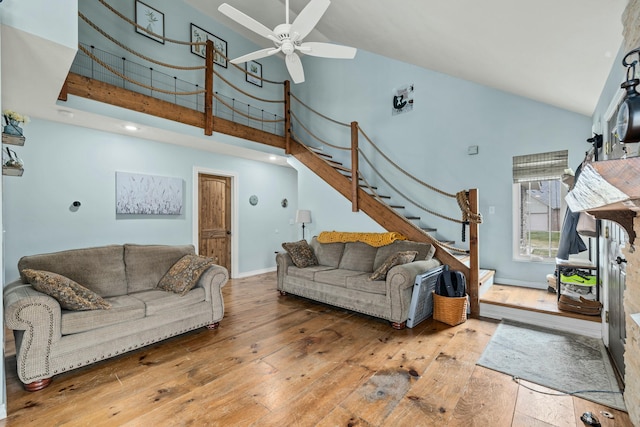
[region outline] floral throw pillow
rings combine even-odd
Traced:
[[[22,274],[35,289],[56,299],[63,309],[80,311],[84,310],[107,309],[111,308],[111,304],[103,299],[101,296],[72,280],[56,273],[45,271],[29,269],[23,269]]]
[[[401,251],[403,252],[398,252],[390,256],[369,276],[369,280],[373,281],[378,280],[386,280],[386,276],[390,269],[397,265],[400,265],[408,263],[413,262],[418,253],[417,251]]]
[[[190,254],[184,256],[177,261],[161,279],[158,284],[157,288],[167,291],[173,292],[183,296],[191,290],[197,283],[200,277],[210,266],[214,265],[214,259],[208,258],[197,255]]]
[[[313,250],[305,239],[295,242],[283,243],[282,246],[287,252],[291,256],[292,260],[296,267],[301,268],[318,265],[318,261]]]

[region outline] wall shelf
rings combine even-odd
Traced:
[[[2,170],[2,174],[8,176],[22,176],[25,169],[21,168],[15,168],[3,166]]]
[[[2,135],[2,143],[12,145],[23,146],[25,142],[25,138],[26,137],[22,136],[11,135],[4,133]]]

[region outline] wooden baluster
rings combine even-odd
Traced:
[[[352,178],[352,189],[351,193],[352,207],[352,212],[359,212],[358,197],[359,182],[358,169],[358,123],[354,120],[351,124],[351,154]]]
[[[205,89],[204,112],[204,134],[210,136],[213,132],[213,83],[214,61],[214,46],[212,40],[206,40],[205,77]]]
[[[470,257],[469,276],[469,293],[471,308],[471,317],[478,318],[479,316],[479,273],[479,224],[476,222],[470,221],[469,226],[469,253]],[[477,189],[470,189],[468,196],[469,204],[471,212],[475,214],[479,213],[479,197]]]
[[[290,110],[291,106],[290,99],[290,81],[286,80],[284,83],[284,107],[285,127],[284,131],[285,141],[285,154],[291,154],[291,114]]]

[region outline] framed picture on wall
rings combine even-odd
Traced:
[[[163,38],[164,36],[164,14],[156,9],[152,8],[141,1],[137,0],[135,2],[135,22],[142,27],[151,32],[162,37],[154,36],[154,35],[136,26],[136,32],[163,44],[165,43]]]
[[[246,77],[246,81],[255,85],[262,87],[262,65],[255,61],[249,61],[245,63],[246,73],[247,71]]]
[[[227,48],[227,42],[224,40],[201,28],[194,24],[191,24],[191,37],[190,39],[192,43],[201,42],[205,42],[208,40],[212,40],[215,49],[214,56],[214,63],[227,69],[227,61],[226,57],[228,57]],[[203,43],[202,45],[191,45],[191,52],[204,58],[206,57],[206,47]]]

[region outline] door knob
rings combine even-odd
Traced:
[[[615,260],[617,264],[627,263],[627,260],[619,256]]]
[[[231,231],[229,230],[227,230],[226,233],[227,235],[231,235]]]

